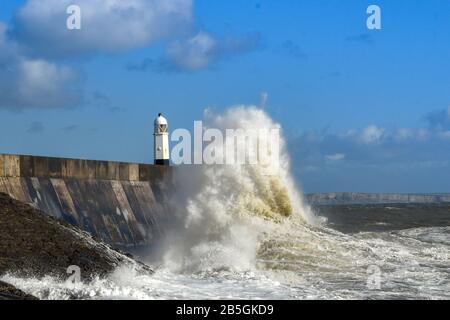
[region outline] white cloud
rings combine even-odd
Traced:
[[[189,39],[172,43],[167,49],[167,56],[171,62],[181,69],[192,70],[200,69],[205,67],[209,64],[216,54],[218,46],[217,41],[210,35],[204,32],[201,32]]]
[[[355,129],[350,129],[348,130],[344,133],[339,134],[339,137],[342,138],[353,138],[357,136],[359,131]]]
[[[347,140],[352,140],[359,143],[368,145],[381,144],[387,142],[391,142],[404,143],[410,141],[424,142],[434,135],[428,130],[424,128],[402,128],[395,130],[390,130],[374,125],[370,125],[363,129],[350,129],[343,133],[337,135],[340,139]]]
[[[306,173],[310,172],[314,172],[319,171],[320,168],[316,166],[305,166],[302,171],[304,171]]]
[[[80,93],[76,87],[77,73],[68,67],[55,65],[55,64],[42,60],[29,60],[21,57],[9,70],[4,70],[0,71],[0,107],[10,109],[20,109],[42,107],[64,107],[76,104],[80,99]]]
[[[6,28],[0,23],[0,108],[12,109],[16,110],[18,109],[42,107],[61,107],[73,105],[81,99],[77,86],[78,82],[78,77],[77,72],[70,68],[65,66],[60,66],[42,59],[31,59],[24,56],[16,43],[6,40],[5,32]]]
[[[344,160],[346,157],[346,155],[342,153],[335,153],[337,154],[333,154],[327,155],[325,156],[326,160],[331,161],[337,161]]]
[[[81,30],[67,30],[66,21],[69,15],[65,12],[68,6],[74,4],[72,0],[29,0],[17,11],[11,28],[0,22],[0,107],[12,110],[43,107],[64,107],[77,105],[82,99],[79,75],[75,70],[60,63],[49,61],[53,57],[67,57],[96,52],[110,52],[134,48],[150,44],[164,37],[169,37],[181,31],[188,31],[192,18],[192,0],[77,0],[75,4],[81,7]],[[10,40],[6,36],[7,30],[11,35]]]
[[[375,125],[370,125],[363,130],[361,135],[360,137],[362,142],[367,144],[371,144],[378,143],[381,141],[385,134],[386,130]]]
[[[429,131],[427,129],[421,128],[418,129],[414,128],[401,128],[392,133],[387,132],[385,135],[387,137],[392,135],[396,142],[406,142],[411,140],[420,142],[424,142],[429,139],[431,135]]]
[[[65,66],[58,66],[52,63],[42,60],[23,60],[19,65],[18,83],[20,94],[23,100],[32,105],[37,99],[37,103],[43,101],[50,106],[66,105],[68,101],[75,99],[69,93],[61,94],[65,85],[71,83],[77,78],[77,74],[71,69]]]
[[[396,131],[394,136],[396,140],[400,142],[403,141],[413,138],[415,135],[413,130],[409,128],[401,128]]]
[[[441,139],[450,140],[450,130],[446,130],[448,131],[443,131],[438,133],[438,134]]]
[[[79,0],[75,2],[81,9],[81,30],[67,30],[66,21],[69,15],[65,12],[68,6],[75,3],[71,0],[28,0],[24,6],[20,8],[15,18],[14,34],[35,53],[40,55],[55,56],[70,56],[82,53],[101,52],[112,52],[144,46],[166,37],[183,32],[190,28],[192,20],[192,0]]]
[[[370,125],[365,128],[361,130],[356,129],[352,129],[348,130],[343,134],[338,135],[343,139],[349,139],[358,141],[359,143],[368,144],[376,144],[382,142],[382,140],[388,136],[387,130],[383,128],[379,127],[375,125]]]
[[[417,133],[417,137],[419,141],[425,141],[429,138],[430,134],[428,130],[426,129],[419,129]]]

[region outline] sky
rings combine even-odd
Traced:
[[[150,163],[153,158],[153,120],[158,112],[163,112],[169,121],[170,128],[193,128],[193,120],[202,120],[205,108],[213,108],[219,112],[235,105],[260,105],[262,95],[267,95],[266,112],[282,125],[291,157],[293,173],[305,192],[450,192],[450,2],[445,0],[398,0],[394,1],[334,0],[131,0],[9,0],[0,2],[0,153],[27,154]],[[81,30],[68,30],[66,8],[74,3],[81,8]],[[369,30],[366,25],[368,5],[377,4],[381,10],[381,30]]]

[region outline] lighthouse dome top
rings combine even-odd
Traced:
[[[154,123],[155,127],[155,133],[164,133],[168,131],[168,123],[166,118],[164,117],[163,117],[162,113],[159,113],[157,118],[156,118]]]
[[[163,113],[159,113],[157,118],[155,120],[155,124],[166,124],[167,126],[167,119],[161,114]]]

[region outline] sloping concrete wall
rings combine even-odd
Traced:
[[[172,189],[173,168],[141,164],[135,164],[101,161],[95,161],[25,156],[0,155],[0,191],[5,193],[22,202],[29,203],[56,218],[61,219],[90,233],[106,242],[114,245],[127,246],[148,244],[162,232],[159,226],[164,220],[169,218],[168,198]]]

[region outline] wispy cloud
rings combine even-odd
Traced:
[[[260,41],[259,35],[253,34],[242,37],[228,37],[221,39],[215,37],[205,32],[199,32],[193,36],[183,40],[179,40],[172,43],[168,46],[162,65],[180,71],[194,71],[206,68],[222,60],[235,55],[249,52],[258,48]]]
[[[285,40],[281,45],[281,50],[286,53],[290,56],[297,59],[307,59],[308,55],[300,48],[300,46],[291,40]]]
[[[371,34],[365,33],[360,34],[351,36],[350,36],[346,38],[345,39],[346,42],[351,42],[367,44],[371,44],[374,42],[373,37]]]
[[[204,32],[200,32],[192,37],[187,39],[174,42],[167,49],[167,59],[177,68],[190,71],[204,68],[208,66],[211,62],[219,54],[218,41],[210,35]]]
[[[346,157],[346,155],[342,153],[337,153],[333,154],[327,155],[325,157],[326,160],[331,161],[337,161],[344,160]]]
[[[439,110],[432,112],[431,112],[424,117],[426,121],[431,129],[440,130],[450,130],[450,106],[446,109]]]
[[[27,131],[29,133],[35,134],[40,133],[42,133],[45,129],[44,125],[40,122],[38,121],[36,121],[31,123]]]
[[[112,102],[110,97],[106,94],[102,92],[99,91],[95,91],[91,93],[90,92],[89,97],[86,101],[87,104],[106,110],[112,113],[116,113],[122,111],[126,110],[125,109],[117,106],[114,106]]]
[[[94,91],[92,94],[92,103],[97,106],[102,107],[106,106],[110,106],[111,102],[110,98],[105,94],[99,91]]]
[[[446,140],[450,140],[450,130],[445,131],[439,132],[439,136],[443,139]]]
[[[360,143],[365,144],[377,144],[381,142],[390,135],[388,134],[385,128],[379,127],[375,125],[369,125],[361,130],[357,129],[351,129],[340,136],[347,139],[351,139]]]
[[[79,129],[79,125],[74,124],[61,128],[61,130],[67,132],[71,132],[75,131]]]
[[[108,110],[112,113],[114,113],[125,112],[126,110],[125,108],[119,107],[110,107]]]
[[[216,37],[204,31],[200,31],[192,36],[174,41],[169,43],[163,56],[157,59],[149,58],[148,57],[138,62],[129,62],[126,66],[127,70],[133,72],[143,72],[147,71],[158,72],[192,72],[208,68],[216,64],[220,61],[236,55],[247,53],[260,48],[260,36],[257,34],[251,34],[240,37],[228,37],[222,38]]]
[[[155,71],[155,66],[159,63],[153,59],[149,58],[146,58],[139,62],[128,62],[126,68],[128,71],[137,72],[145,72],[151,70],[149,69],[154,69]]]

